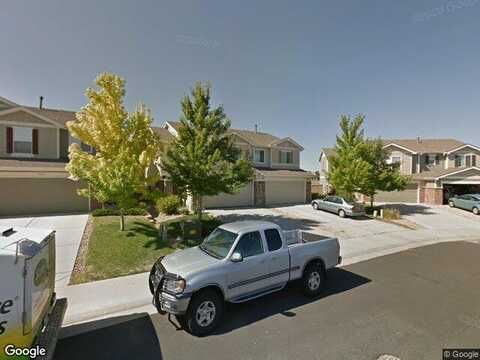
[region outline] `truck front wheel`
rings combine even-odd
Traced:
[[[220,296],[215,291],[207,289],[193,296],[184,319],[187,331],[196,336],[204,336],[211,332],[218,324],[222,316],[224,303]]]
[[[323,267],[320,263],[317,262],[307,265],[302,278],[304,292],[309,296],[314,297],[319,295],[323,289],[325,281],[325,273]]]

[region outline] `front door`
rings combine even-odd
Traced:
[[[244,234],[239,240],[235,248],[234,252],[238,252],[243,256],[243,261],[239,262],[230,262],[227,271],[227,283],[228,299],[234,301],[243,297],[247,297],[269,286],[267,256],[269,255],[264,251],[264,244],[260,232],[256,231],[250,233]]]

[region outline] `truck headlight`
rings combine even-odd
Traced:
[[[181,279],[166,279],[164,283],[164,288],[167,292],[171,292],[177,294],[183,293],[184,290],[186,286],[186,282],[185,280],[180,278]]]

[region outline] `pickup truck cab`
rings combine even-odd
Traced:
[[[339,244],[337,239],[304,232],[300,230],[284,231],[275,223],[255,221],[244,221],[220,225],[199,246],[173,253],[159,259],[152,268],[149,279],[149,284],[153,297],[153,302],[159,312],[174,314],[184,328],[194,335],[204,335],[210,332],[219,324],[223,310],[225,301],[236,303],[247,301],[283,289],[289,281],[298,280],[302,281],[304,291],[311,296],[319,295],[325,283],[325,271],[340,263]]]

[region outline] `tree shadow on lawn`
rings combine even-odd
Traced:
[[[60,339],[57,345],[53,360],[74,360],[78,359],[103,360],[110,359],[114,360],[149,359],[163,359],[159,340],[149,315],[145,313],[134,314],[93,321],[76,325],[69,326],[61,329]]]
[[[295,317],[296,313],[292,310],[301,306],[319,301],[324,298],[347,291],[371,282],[371,280],[367,278],[341,268],[333,268],[327,272],[327,281],[325,290],[319,297],[315,298],[308,297],[302,293],[299,282],[294,282],[289,284],[282,290],[245,303],[235,304],[227,303],[226,314],[225,320],[212,335],[224,334],[254,323],[277,314],[281,314],[287,317]]]

